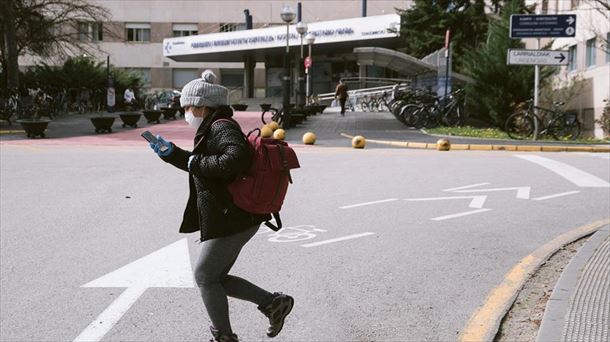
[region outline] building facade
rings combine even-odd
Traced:
[[[244,62],[225,62],[221,61],[207,62],[176,62],[163,56],[163,39],[167,38],[246,30],[245,9],[250,11],[253,29],[281,25],[285,25],[280,16],[283,6],[287,3],[297,10],[297,2],[278,0],[259,1],[205,0],[200,1],[176,0],[95,0],[95,3],[107,8],[110,13],[110,22],[92,23],[83,23],[79,25],[79,39],[93,40],[99,43],[99,50],[93,57],[100,61],[105,61],[108,55],[113,66],[141,72],[146,82],[145,87],[153,89],[162,89],[167,88],[180,89],[184,84],[200,75],[202,70],[211,69],[215,71],[221,83],[235,89],[242,87],[244,80]],[[366,3],[366,15],[371,16],[395,13],[397,8],[403,9],[411,5],[412,1],[367,0],[356,0],[328,1],[324,0],[302,0],[302,21],[308,23],[358,17],[363,16],[363,3]],[[254,97],[266,97],[267,82],[264,63],[258,62],[254,69]],[[19,63],[25,66],[37,63],[38,58],[25,56]]]

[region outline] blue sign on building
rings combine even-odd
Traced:
[[[569,15],[511,15],[510,28],[510,38],[514,38],[518,39],[523,38],[548,38],[571,37],[575,37],[576,25],[576,14],[571,14]]]

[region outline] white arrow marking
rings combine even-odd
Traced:
[[[610,187],[610,183],[606,181],[572,166],[554,160],[534,155],[514,155],[517,157],[539,165],[557,174],[580,187],[591,187],[606,188]]]
[[[525,199],[529,199],[530,195],[531,187],[512,187],[508,188],[499,188],[489,189],[467,190],[462,190],[456,191],[454,192],[463,193],[484,192],[489,192],[506,191],[517,190],[517,193],[516,198]]]
[[[581,192],[579,191],[568,191],[570,192],[565,192],[551,195],[540,197],[535,198],[531,199],[534,200],[538,201],[550,199],[565,196],[575,194]]]
[[[493,209],[484,208],[483,209],[479,209],[460,213],[443,216],[434,218],[431,219],[433,220],[438,221],[450,219],[465,216],[484,212],[492,210]]]
[[[182,239],[120,268],[86,284],[81,287],[124,287],[128,288],[90,324],[74,341],[100,341],[104,336],[122,317],[144,292],[148,287],[166,287],[189,288],[194,287],[192,271],[188,250],[187,239]]]
[[[467,199],[471,199],[471,201],[469,205],[469,207],[474,208],[482,208],[487,198],[487,196],[483,195],[479,196],[464,196],[444,197],[426,198],[404,199],[407,201],[431,201],[444,200]]]
[[[325,240],[313,243],[301,245],[301,247],[303,247],[308,248],[322,245],[347,240],[376,234],[371,232],[365,232],[367,233],[356,234],[333,239]]]
[[[358,204],[350,205],[339,207],[341,209],[345,209],[363,206],[369,205],[382,203],[394,201],[399,200],[395,198],[390,198],[392,199],[388,199],[370,202],[362,203]]]
[[[450,192],[452,191],[466,189],[481,186],[491,184],[489,183],[480,183],[476,184],[459,187],[453,188],[443,190],[443,191]]]
[[[575,21],[574,17],[570,16],[570,18],[569,16],[567,20],[566,20],[569,25],[572,25]]]

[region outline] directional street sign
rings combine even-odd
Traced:
[[[520,15],[516,14],[511,16],[510,27],[510,38],[520,39],[521,38],[547,38],[570,37],[574,37],[576,29],[576,15]]]
[[[507,65],[549,65],[551,66],[568,65],[569,61],[568,55],[569,57],[568,51],[542,50],[509,49],[507,56]]]

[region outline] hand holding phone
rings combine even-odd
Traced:
[[[150,131],[145,131],[140,135],[149,142],[152,149],[160,156],[165,156],[169,155],[172,151],[172,144],[166,141],[160,136],[155,137]]]

